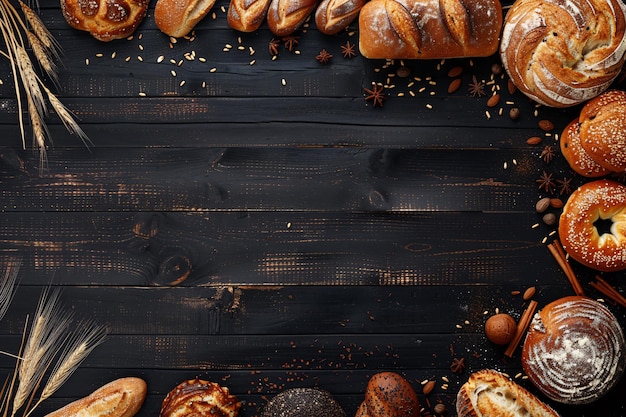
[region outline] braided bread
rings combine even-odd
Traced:
[[[64,18],[71,27],[88,32],[95,38],[101,41],[108,42],[117,39],[122,39],[132,34],[144,18],[147,11],[149,0],[61,0],[60,4]]]
[[[500,55],[506,71],[517,88],[538,103],[554,107],[567,107],[581,103],[598,95],[607,89],[620,72],[626,54],[626,5],[620,0],[517,0],[507,14],[500,44]]]

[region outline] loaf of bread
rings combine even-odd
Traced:
[[[241,408],[241,404],[236,396],[232,395],[227,387],[223,387],[214,382],[207,381],[196,378],[191,380],[184,381],[171,390],[163,401],[159,417],[183,417],[187,416],[202,417],[237,417]]]
[[[553,107],[564,107],[576,105],[592,98],[605,91],[620,72],[626,51],[626,6],[622,0],[517,0],[508,11],[502,34],[500,53],[504,68],[517,88],[536,102]]]
[[[338,33],[348,27],[358,16],[361,9],[368,0],[322,0],[317,7],[315,14],[315,20],[317,29],[321,32],[328,35],[333,35]]]
[[[127,37],[132,34],[143,20],[147,11],[149,0],[61,0],[60,4],[64,18],[71,27],[88,32],[96,39],[106,42]]]
[[[271,0],[230,0],[227,17],[228,24],[231,28],[241,32],[253,32],[258,29],[265,19],[267,14],[268,8]]]
[[[267,15],[267,21],[270,31],[277,36],[286,36],[290,35],[300,28],[318,4],[318,0],[271,0]]]
[[[475,0],[471,1],[453,0],[371,0],[362,7],[359,16],[359,50],[364,57],[374,59],[422,59],[489,56],[497,52],[502,22],[502,9],[499,0]]]
[[[112,381],[98,389],[88,396],[70,403],[62,408],[47,415],[46,417],[132,417],[139,411],[145,399],[147,392],[147,385],[142,379],[133,377],[127,377]]]
[[[584,404],[597,400],[608,392],[619,380],[626,365],[626,354],[623,334],[619,323],[613,314],[599,302],[582,296],[572,296],[559,299],[547,305],[536,314],[531,324],[524,343],[521,357],[523,368],[531,381],[540,391],[553,400],[567,404]]]
[[[154,17],[157,27],[164,33],[174,38],[182,37],[190,33],[197,24],[201,20],[209,13],[216,0],[157,0],[154,12]]]
[[[463,384],[457,395],[456,408],[459,417],[559,417],[558,413],[527,390],[499,372],[487,369],[476,372],[470,375],[468,381]]]
[[[366,390],[364,399],[357,411],[356,417],[420,417],[420,405],[416,394],[410,383],[402,376],[394,372],[382,372],[376,374],[370,378]]]
[[[272,398],[268,402],[263,408],[260,417],[346,417],[345,413],[343,409],[332,396],[329,392],[315,388],[292,388],[283,391]]]

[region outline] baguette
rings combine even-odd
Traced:
[[[371,0],[361,8],[359,19],[359,50],[364,57],[372,59],[422,59],[476,57],[490,56],[497,51],[502,24],[502,8],[499,0]]]
[[[266,18],[268,8],[270,4],[270,0],[230,0],[227,18],[228,25],[233,29],[242,32],[253,32],[257,30]]]
[[[46,417],[132,417],[137,413],[143,404],[147,393],[147,385],[142,379],[133,377],[128,377],[115,380],[101,387],[86,397],[82,398],[71,403],[58,410],[46,415]]]
[[[155,23],[160,30],[169,36],[177,38],[182,37],[191,32],[198,22],[204,18],[213,6],[216,0],[157,0],[155,7],[154,14]]]
[[[317,6],[318,0],[272,0],[268,9],[267,20],[268,25],[271,32],[278,36],[288,36],[297,30],[305,21]]]
[[[316,10],[315,14],[316,28],[322,33],[329,35],[333,35],[338,33],[352,23],[358,16],[360,10],[365,4],[367,0],[322,0]]]

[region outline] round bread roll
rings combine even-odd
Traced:
[[[365,394],[365,398],[356,413],[356,417],[420,417],[420,405],[416,394],[410,383],[400,375],[394,372],[381,372],[371,377],[368,383]]]
[[[537,102],[551,107],[565,107],[575,105],[595,97],[607,89],[620,72],[626,54],[626,5],[620,0],[516,0],[508,12],[505,21],[500,46],[500,55],[506,71],[519,90]]]
[[[586,151],[582,145],[580,135],[580,123],[578,117],[566,126],[561,135],[560,140],[560,148],[564,157],[572,169],[580,175],[590,178],[595,178],[607,175],[612,172],[595,161]]]
[[[555,411],[527,390],[499,372],[494,370],[486,369],[471,374],[468,380],[460,389],[457,395],[456,408],[459,417],[560,417]]]
[[[64,18],[71,27],[88,32],[96,39],[106,42],[127,37],[133,33],[144,18],[148,9],[149,0],[61,0],[60,4]]]
[[[188,380],[181,383],[168,393],[162,404],[159,417],[186,417],[190,416],[199,417],[237,417],[240,409],[241,405],[236,396],[232,395],[227,387],[223,387],[216,383],[203,380],[197,378],[192,380]]]
[[[266,404],[259,417],[345,417],[345,413],[343,409],[327,391],[315,388],[292,388],[284,391],[275,396]]]
[[[597,270],[611,272],[626,269],[626,186],[615,181],[603,179],[589,182],[581,186],[571,194],[563,209],[559,222],[558,233],[566,252],[574,259],[584,265]],[[602,226],[611,226],[606,230],[602,230]]]
[[[593,402],[607,393],[620,378],[626,365],[626,359],[623,334],[619,323],[613,314],[602,304],[594,300],[580,296],[569,296],[557,300],[547,305],[535,315],[528,331],[523,347],[521,360],[524,370],[534,385],[548,397],[557,402],[568,404],[583,404]]]
[[[579,116],[580,126],[580,135],[582,146],[591,158],[606,169],[616,172],[626,172],[626,92],[618,90],[610,90],[593,99],[584,105]]]

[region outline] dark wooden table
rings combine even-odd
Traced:
[[[198,377],[224,384],[243,401],[242,416],[255,416],[266,400],[286,388],[318,386],[333,393],[349,415],[354,415],[370,375],[387,369],[401,373],[412,382],[426,411],[441,400],[453,416],[456,392],[471,372],[489,367],[503,371],[537,394],[520,372],[519,349],[511,359],[484,337],[483,322],[497,310],[519,317],[527,303],[512,293],[536,285],[539,306],[574,292],[545,246],[557,236],[535,211],[535,201],[546,196],[567,199],[568,192],[559,188],[550,193],[538,188],[537,180],[544,170],[556,180],[571,179],[574,187],[586,181],[572,172],[558,151],[558,135],[580,108],[558,110],[539,107],[518,92],[508,92],[506,75],[491,72],[497,57],[427,61],[388,62],[342,57],[341,45],[359,42],[356,26],[335,36],[321,35],[312,24],[297,33],[300,42],[291,52],[281,43],[276,60],[267,51],[272,35],[264,25],[258,32],[243,35],[227,27],[224,0],[197,26],[194,37],[173,43],[154,26],[153,8],[131,39],[102,43],[66,26],[58,2],[43,0],[39,13],[64,50],[57,94],[73,112],[94,145],[88,149],[52,116],[48,122],[53,142],[48,151],[47,169],[40,173],[38,152],[22,148],[17,126],[17,106],[8,64],[1,63],[0,108],[0,262],[19,256],[23,260],[17,297],[0,326],[2,350],[16,351],[26,317],[48,283],[63,287],[63,303],[80,315],[107,324],[110,334],[54,397],[42,405],[40,416],[121,376],[140,376],[148,382],[149,394],[139,416],[156,416],[166,393],[183,380]],[[565,416],[625,416],[624,381],[607,398],[582,408],[551,404]],[[381,109],[365,99],[364,89],[374,82],[384,85],[388,97]],[[448,94],[450,68],[463,67],[461,89]],[[588,284],[595,272],[573,264],[589,296],[600,297]],[[487,96],[472,97],[467,90],[474,77],[486,83]],[[419,383],[429,378],[437,380],[435,391],[424,397]],[[460,375],[449,370],[454,358],[464,358],[468,368]],[[624,288],[624,273],[605,275],[617,288]],[[497,90],[501,95],[500,104],[489,109],[486,98]],[[315,59],[323,48],[334,56],[326,66]],[[552,162],[540,157],[546,145],[557,151]],[[556,127],[548,133],[539,128],[539,120],[550,120]],[[607,303],[622,323],[626,323],[625,310]],[[14,361],[0,357],[0,364],[7,373]],[[532,135],[544,138],[539,146],[525,143]],[[509,110],[519,108],[519,118],[511,120]]]

